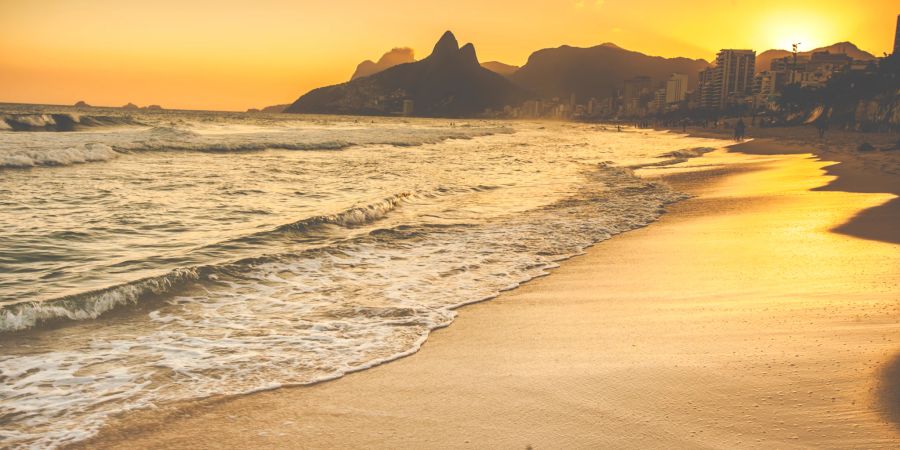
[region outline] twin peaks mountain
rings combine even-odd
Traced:
[[[518,104],[530,97],[529,93],[506,78],[479,65],[474,46],[469,43],[460,48],[454,35],[448,31],[440,39],[429,56],[419,61],[400,64],[369,76],[356,78],[346,83],[316,89],[304,95],[287,108],[285,112],[296,113],[377,115],[396,114],[404,110],[404,103],[411,99],[414,115],[429,117],[454,117],[477,115],[488,109],[501,109],[507,105]]]

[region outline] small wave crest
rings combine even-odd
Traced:
[[[326,225],[335,225],[343,227],[353,227],[367,224],[383,218],[411,196],[409,193],[401,193],[386,198],[380,201],[368,205],[351,208],[336,214],[317,216],[299,221],[279,227],[277,231],[304,231],[317,226]]]
[[[140,280],[112,287],[49,300],[18,303],[0,307],[0,333],[19,331],[62,320],[78,321],[96,319],[105,313],[120,307],[137,304],[145,298],[172,293],[186,284],[204,279],[216,279],[221,275],[251,265],[278,260],[280,255],[272,255],[268,257],[246,259],[219,266],[210,266],[176,269],[164,275]],[[350,228],[367,224],[385,217],[410,197],[410,193],[400,193],[368,205],[350,208],[337,214],[317,216],[278,227],[275,232],[302,232],[318,226],[333,225]]]
[[[23,114],[8,114],[0,115],[0,129],[22,132],[41,131],[52,131],[61,132],[76,131],[80,129],[96,127],[110,127],[128,125],[140,125],[142,124],[127,116],[109,116],[83,115],[72,113],[25,113]]]
[[[121,285],[99,290],[82,293],[52,300],[28,302],[6,305],[0,308],[0,333],[24,330],[38,326],[44,323],[62,320],[86,320],[95,319],[107,312],[119,307],[138,303],[141,299],[151,295],[160,295],[165,294],[186,283],[199,280],[201,275],[200,269],[188,268],[177,269],[162,276],[144,279]]]
[[[64,148],[43,149],[23,148],[5,152],[0,149],[0,168],[26,168],[38,166],[63,166],[87,162],[106,161],[114,158],[119,155],[112,147],[99,143],[86,143]]]
[[[634,165],[630,166],[631,169],[636,169],[652,167],[664,167],[685,162],[693,158],[699,157],[714,150],[714,148],[708,147],[697,147],[695,148],[681,149],[665,153],[658,156],[661,161]]]

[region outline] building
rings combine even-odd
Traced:
[[[411,116],[414,112],[414,101],[408,99],[403,101],[402,115],[406,116]]]
[[[666,89],[665,87],[666,97],[665,102],[668,104],[680,103],[686,99],[688,84],[688,76],[684,74],[673,73],[666,83]]]
[[[753,88],[754,104],[758,107],[763,107],[768,106],[778,92],[787,84],[788,76],[788,72],[780,71],[763,71],[756,75]]]
[[[650,103],[649,108],[652,112],[656,113],[660,113],[664,112],[667,104],[667,88],[660,88],[653,93],[653,97]]]
[[[717,92],[719,108],[739,103],[752,94],[755,69],[756,52],[752,50],[723,49],[717,54],[714,78],[715,89]]]
[[[647,98],[651,92],[652,81],[649,76],[639,76],[625,81],[623,92],[623,106],[624,110],[627,115],[632,115],[640,113],[644,106]]]
[[[718,87],[716,81],[716,67],[711,67],[704,70],[699,73],[699,81],[698,88],[696,92],[696,101],[699,107],[705,109],[716,109],[719,107],[718,94]]]
[[[895,30],[895,37],[893,54],[895,55],[900,54],[900,15],[898,15],[897,20],[897,26]]]

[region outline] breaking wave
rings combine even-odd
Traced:
[[[38,166],[65,166],[79,163],[105,161],[115,158],[120,154],[108,145],[97,143],[84,143],[72,147],[48,149],[23,149],[16,151],[6,152],[0,151],[0,168],[26,168]]]
[[[88,162],[107,161],[121,154],[151,151],[192,151],[214,153],[248,152],[274,149],[304,151],[335,151],[357,146],[381,145],[408,147],[435,144],[452,139],[469,139],[503,133],[513,133],[510,129],[501,127],[452,129],[433,128],[413,129],[384,129],[377,133],[367,130],[293,129],[255,133],[215,134],[202,134],[188,129],[164,126],[157,126],[147,129],[101,133],[74,133],[63,136],[55,133],[36,139],[31,132],[26,136],[15,133],[8,134],[0,144],[0,168],[25,168],[47,166],[62,166]],[[54,115],[45,114],[28,117],[50,117]],[[36,127],[41,122],[34,118]]]
[[[180,268],[163,275],[139,280],[116,286],[43,301],[31,301],[0,306],[0,333],[19,331],[50,323],[67,320],[74,321],[95,319],[107,312],[123,306],[134,305],[147,298],[170,294],[191,282],[218,278],[217,273],[226,272],[232,273],[247,265],[282,259],[284,255],[272,255],[267,257],[253,258],[226,264],[218,267],[210,266]],[[281,226],[272,232],[265,232],[254,237],[284,232],[302,232],[318,226],[331,225],[350,228],[374,222],[383,218],[412,195],[408,193],[401,193],[368,205],[351,208],[336,214],[317,216]]]
[[[142,126],[143,124],[128,116],[112,116],[82,115],[74,113],[24,113],[22,114],[6,114],[0,115],[0,129],[4,129],[19,132],[49,131],[62,132],[78,131],[91,128],[125,126]]]

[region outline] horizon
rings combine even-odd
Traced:
[[[862,10],[835,1],[803,3],[787,7],[777,2],[732,2],[728,5],[705,5],[700,2],[672,5],[657,0],[641,2],[643,7],[618,1],[574,1],[549,11],[536,2],[482,5],[468,0],[457,2],[433,2],[444,14],[437,20],[432,13],[417,13],[407,1],[385,7],[354,1],[343,9],[319,1],[300,7],[278,0],[261,0],[270,8],[229,5],[215,7],[207,0],[186,6],[167,0],[151,5],[125,5],[105,0],[93,0],[77,6],[54,1],[40,5],[7,3],[0,6],[0,52],[8,56],[0,61],[0,102],[13,103],[71,105],[80,100],[98,106],[159,104],[168,109],[238,111],[292,102],[314,88],[347,82],[357,65],[365,60],[375,60],[394,47],[411,47],[418,59],[426,57],[442,32],[451,29],[462,43],[474,43],[481,62],[496,61],[521,67],[533,51],[561,46],[590,47],[609,42],[628,50],[655,56],[712,60],[720,48],[748,48],[761,52],[772,49],[789,49],[791,42],[801,42],[801,52],[847,41],[876,56],[890,52],[896,19],[893,2],[881,1]],[[486,25],[480,17],[504,17],[498,24]],[[522,26],[541,19],[540,33]],[[734,26],[733,17],[744,18],[745,27]],[[349,16],[339,12],[348,8],[358,12]]]

